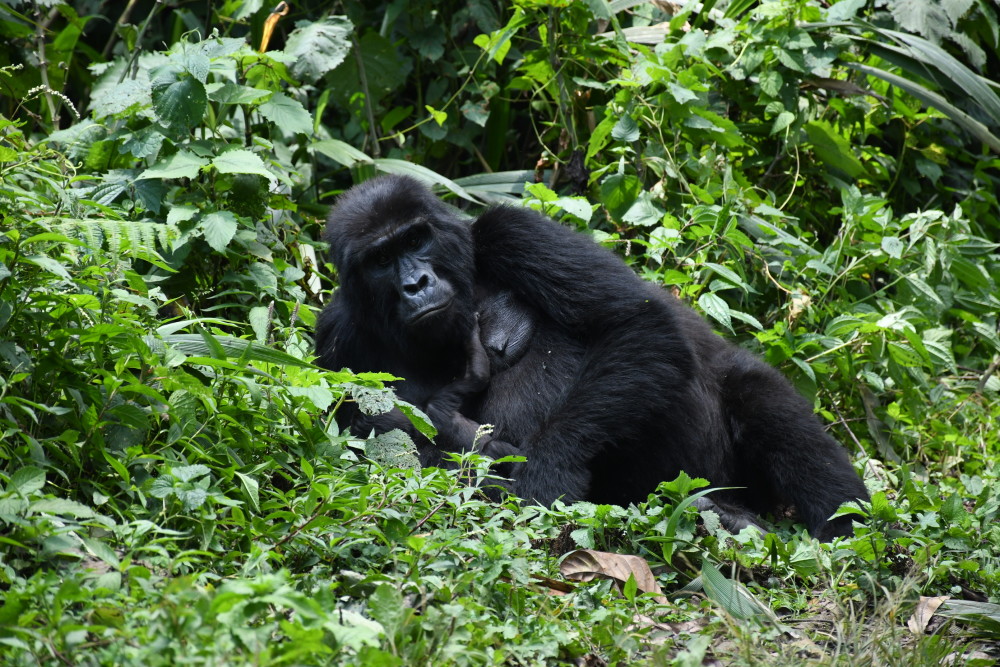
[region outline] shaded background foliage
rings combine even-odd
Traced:
[[[55,661],[211,662],[225,660],[383,664],[437,664],[563,660],[698,663],[714,636],[719,655],[803,658],[770,608],[810,616],[809,587],[844,612],[837,639],[815,631],[816,656],[937,663],[943,654],[973,650],[957,636],[930,636],[905,644],[893,640],[918,593],[988,606],[950,608],[982,632],[996,634],[998,591],[997,391],[1000,242],[997,190],[1000,115],[997,6],[984,0],[810,3],[589,1],[296,3],[274,23],[267,52],[259,53],[272,5],[232,2],[34,2],[0,6],[0,585],[0,653],[15,664]],[[378,172],[414,174],[471,214],[494,202],[533,206],[613,247],[644,277],[665,286],[792,377],[856,459],[874,493],[869,523],[841,546],[815,545],[779,516],[770,535],[731,537],[681,503],[701,482],[669,481],[641,507],[490,505],[476,495],[486,469],[469,459],[470,487],[453,473],[408,471],[407,445],[394,435],[368,441],[340,433],[330,415],[346,399],[374,412],[395,405],[379,374],[327,373],[309,365],[314,316],[336,279],[318,241],[324,211],[335,193]],[[572,546],[638,553],[655,565],[665,591],[702,588],[704,598],[671,596],[671,618],[694,625],[670,627],[634,621],[650,600],[612,597],[607,582],[556,600],[536,584]],[[380,463],[361,462],[347,445],[362,448]],[[757,598],[756,613],[733,600]]]

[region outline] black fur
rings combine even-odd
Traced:
[[[530,210],[510,208],[489,209],[470,227],[415,180],[386,175],[345,192],[331,213],[327,233],[342,285],[320,319],[316,337],[321,366],[390,372],[407,379],[396,387],[400,397],[426,409],[441,429],[437,444],[446,449],[469,448],[473,429],[484,422],[496,426],[493,435],[480,446],[488,455],[523,454],[528,462],[510,467],[513,492],[545,504],[557,498],[621,504],[640,501],[662,481],[672,479],[682,470],[721,486],[747,487],[723,494],[720,502],[760,514],[793,504],[811,533],[824,539],[850,532],[850,519],[827,520],[843,501],[869,498],[845,451],[823,430],[808,404],[778,371],[716,335],[702,318],[662,289],[639,278],[618,257],[584,237]],[[407,283],[444,284],[454,293],[448,307],[415,322],[407,321]],[[395,271],[372,270],[371,249],[415,222],[424,227],[426,243],[413,250],[406,244],[389,245],[396,253]],[[347,413],[341,416],[360,434],[397,427],[413,432],[400,413],[371,417]],[[440,457],[433,446],[420,441],[422,462],[433,465]],[[421,303],[443,299],[429,289]],[[489,378],[484,377],[483,346],[489,358]],[[427,270],[435,275],[412,280],[413,273]]]

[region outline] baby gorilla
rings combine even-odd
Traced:
[[[438,430],[437,440],[439,447],[446,451],[464,451],[475,445],[476,451],[497,458],[517,453],[517,448],[507,443],[495,442],[488,433],[476,434],[481,425],[461,414],[461,408],[470,400],[482,394],[487,387],[491,376],[508,369],[524,356],[535,329],[533,317],[528,308],[518,302],[511,292],[504,291],[493,295],[484,295],[478,302],[480,310],[476,314],[476,321],[465,347],[466,361],[465,374],[443,388],[431,398],[426,407],[427,415]]]

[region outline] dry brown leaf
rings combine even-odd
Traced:
[[[617,554],[586,549],[570,552],[561,563],[560,570],[565,578],[577,581],[591,581],[598,577],[612,579],[620,589],[624,586],[630,575],[634,577],[639,591],[645,593],[653,593],[658,603],[665,604],[667,600],[656,582],[647,562],[639,556]]]
[[[923,635],[934,614],[941,605],[950,598],[950,596],[930,597],[921,596],[919,601],[913,614],[907,622],[908,629],[914,634],[919,635]]]

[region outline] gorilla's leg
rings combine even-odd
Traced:
[[[722,388],[723,407],[730,419],[734,454],[737,465],[735,484],[748,486],[747,496],[755,510],[779,502],[794,505],[812,535],[823,540],[852,534],[852,521],[849,516],[828,521],[842,503],[852,500],[867,500],[869,495],[844,449],[823,430],[810,405],[779,372],[741,350],[733,350],[731,364]],[[740,470],[761,478],[756,479],[739,479]]]

